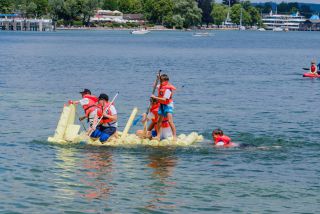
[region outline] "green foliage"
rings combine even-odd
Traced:
[[[120,9],[118,7],[118,0],[103,0],[102,3],[102,9],[105,10],[116,10]]]
[[[251,18],[248,12],[242,8],[241,4],[236,4],[232,6],[231,11],[230,17],[233,23],[240,25],[241,13],[241,9],[242,11],[242,25],[250,25],[251,21]]]
[[[158,24],[164,24],[165,19],[166,17],[166,20],[170,19],[173,15],[174,4],[172,0],[145,0],[144,7],[145,17],[152,22]]]
[[[143,10],[143,6],[141,0],[118,0],[118,8],[121,12],[126,13],[141,13]]]
[[[0,13],[9,14],[7,13],[12,13],[14,6],[13,2],[11,1],[13,0],[0,0]]]
[[[202,10],[199,8],[198,7],[197,3],[193,0],[174,0],[175,5],[174,10],[174,14],[176,15],[180,15],[183,20],[184,18],[183,25],[186,29],[187,28],[191,26],[195,26],[201,23],[202,14]]]
[[[213,4],[212,9],[211,15],[213,19],[215,25],[220,25],[226,20],[228,12],[228,7],[222,4]]]
[[[199,0],[198,2],[198,6],[202,11],[202,22],[207,24],[207,25],[213,21],[211,14],[212,10],[212,5],[216,2],[213,0]]]

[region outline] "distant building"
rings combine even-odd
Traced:
[[[144,16],[143,14],[124,14],[123,17],[123,19],[127,21],[128,22],[132,22],[136,23],[143,24],[145,23]]]
[[[313,15],[311,18],[300,24],[300,30],[305,31],[320,31],[320,19],[318,15]]]
[[[53,29],[52,20],[50,19],[28,19],[19,17],[17,14],[0,14],[0,30],[22,31],[52,31]]]
[[[122,23],[126,23],[126,20],[123,19],[123,13],[119,11],[115,10],[116,11],[106,10],[97,10],[95,15],[89,20],[92,22],[111,22]]]
[[[270,14],[266,15],[263,16],[262,21],[265,26],[266,29],[269,30],[280,29],[285,30],[296,31],[300,29],[300,24],[306,21],[306,18],[303,16],[299,15],[299,13],[298,12],[294,14],[289,15],[277,14],[273,14],[271,10]]]

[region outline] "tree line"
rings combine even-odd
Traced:
[[[242,14],[242,21],[243,25],[259,25],[261,22],[261,12],[270,12],[268,2],[264,6],[258,5],[255,7],[248,1],[230,0],[230,8],[229,5],[229,0],[223,0],[221,4],[215,2],[215,0],[0,0],[0,13],[18,13],[25,17],[34,18],[51,18],[56,21],[60,20],[65,24],[73,24],[76,22],[86,25],[90,25],[90,19],[94,14],[95,10],[99,8],[107,10],[118,10],[124,13],[139,13],[144,14],[144,18],[150,23],[163,25],[167,27],[184,28],[188,28],[192,26],[198,26],[204,24],[208,25],[212,23],[219,25],[226,20],[228,12],[233,23],[240,24],[240,14]],[[278,11],[287,10],[293,10],[290,3],[290,9],[284,8],[285,3],[281,3]],[[294,7],[298,9],[300,7]]]

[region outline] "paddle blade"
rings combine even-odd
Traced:
[[[310,70],[310,68],[303,68],[303,70]]]
[[[142,120],[141,119],[144,117],[141,115],[139,115],[133,122],[134,127],[136,125],[137,125],[138,122]]]

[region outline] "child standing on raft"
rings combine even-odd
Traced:
[[[168,121],[169,124],[172,131],[174,142],[176,139],[176,129],[175,125],[173,121],[173,112],[174,108],[173,101],[172,96],[173,98],[173,94],[176,89],[170,82],[169,84],[169,79],[168,75],[164,74],[163,73],[160,77],[160,84],[158,88],[158,97],[154,95],[150,97],[157,100],[160,104],[158,112],[159,118],[157,124],[157,130],[158,130],[157,134],[156,139],[160,140],[161,133],[162,131],[162,127],[161,125],[164,117],[167,117]]]

